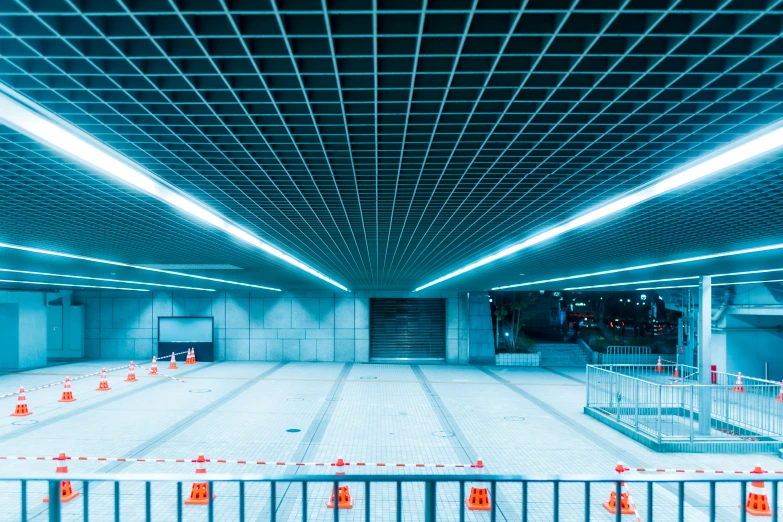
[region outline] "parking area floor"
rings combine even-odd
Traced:
[[[206,473],[318,474],[334,474],[332,466],[280,466],[255,462],[334,463],[339,457],[352,464],[345,469],[355,508],[340,512],[340,520],[364,520],[366,499],[363,485],[350,483],[351,474],[443,474],[465,479],[467,489],[481,480],[475,468],[415,468],[413,464],[470,464],[482,459],[485,474],[546,475],[609,475],[619,460],[629,467],[749,470],[757,463],[770,470],[781,470],[783,462],[771,455],[658,454],[582,414],[585,398],[584,370],[571,368],[528,368],[387,364],[238,362],[199,363],[186,366],[180,362],[178,371],[160,370],[181,380],[149,375],[137,368],[138,382],[125,382],[126,368],[109,373],[110,392],[98,392],[98,376],[73,381],[74,403],[60,403],[61,385],[28,392],[27,401],[33,416],[0,418],[0,456],[53,457],[63,450],[70,457],[69,474],[118,472],[135,479],[147,473],[194,473],[195,463],[138,463],[77,459],[81,457],[109,458],[194,459],[201,451],[209,461]],[[128,361],[95,361],[61,365],[0,376],[1,393],[37,386],[121,365]],[[302,520],[302,487],[288,482],[275,490],[276,521]],[[89,521],[114,520],[114,483],[93,483],[89,486]],[[175,483],[152,483],[152,520],[176,520],[178,507]],[[268,483],[245,485],[245,520],[270,520],[271,503]],[[144,482],[121,483],[121,521],[145,520]],[[563,484],[560,488],[560,520],[585,520],[585,489],[582,484]],[[391,483],[371,486],[370,511],[372,520],[395,520],[396,486]],[[551,484],[528,485],[528,520],[552,521],[553,488]],[[522,486],[502,485],[497,490],[497,520],[522,520]],[[238,484],[215,484],[214,520],[238,520]],[[57,464],[50,460],[0,460],[3,475],[31,477],[52,472]],[[333,512],[325,507],[332,486],[314,483],[308,487],[306,507],[309,520],[332,520]],[[685,520],[709,520],[707,484],[694,484],[686,489]],[[437,520],[458,520],[460,503],[457,482],[437,487]],[[717,520],[739,520],[740,493],[737,484],[719,484]],[[402,520],[423,520],[424,486],[408,483],[402,487]],[[654,486],[655,520],[677,520],[676,485]],[[20,520],[20,483],[7,481],[0,499],[0,520]],[[28,520],[47,520],[44,483],[32,481],[27,487]],[[615,520],[600,504],[609,499],[610,484],[593,484],[589,496],[590,520]],[[79,497],[63,506],[64,520],[82,520],[83,501]],[[207,520],[206,506],[183,506],[184,520]],[[647,512],[647,488],[633,485],[633,497],[642,515]],[[490,520],[487,512],[467,512],[467,520]],[[1,399],[9,414],[14,410],[16,396]],[[385,466],[356,467],[357,462],[389,464]],[[247,460],[249,464],[220,463],[216,460]],[[190,484],[183,485],[183,496],[190,495]],[[82,483],[74,481],[74,488],[82,493]]]

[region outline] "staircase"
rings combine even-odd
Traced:
[[[578,344],[554,343],[544,343],[540,344],[536,344],[536,349],[540,355],[540,366],[564,366],[577,367],[589,364],[588,357],[583,350]]]

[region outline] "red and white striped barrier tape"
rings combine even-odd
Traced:
[[[335,463],[272,461],[267,461],[247,459],[181,459],[117,457],[89,457],[81,456],[60,458],[56,457],[28,456],[0,456],[0,460],[19,460],[42,461],[55,460],[122,462],[155,463],[207,463],[264,465],[273,466],[289,466],[298,467],[305,466],[328,467],[395,467],[418,468],[453,468],[480,469],[484,467],[483,463],[465,464],[451,464],[401,463],[374,463],[360,462],[350,463],[346,462],[342,464]]]
[[[708,474],[752,474],[756,475],[761,474],[783,474],[783,470],[763,470],[761,473],[753,471],[747,471],[737,470],[733,471],[729,470],[714,470],[692,469],[677,469],[655,468],[625,468],[624,471],[646,473],[685,473]]]
[[[152,375],[156,375],[166,377],[173,380],[183,383],[187,382],[186,381],[161,372],[159,368],[157,373]],[[136,366],[148,372],[150,371],[150,369],[141,365],[136,364]]]
[[[64,384],[65,380],[30,388],[25,388],[25,393]],[[70,379],[71,382],[82,379],[95,376],[101,375],[101,371],[83,375],[71,378]],[[19,395],[20,391],[16,391],[0,395],[0,399],[9,397]],[[107,373],[130,367],[129,364],[128,365],[120,366],[112,368],[106,369]]]

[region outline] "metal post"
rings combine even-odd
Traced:
[[[402,486],[401,482],[396,482],[396,522],[402,522]]]
[[[147,522],[152,522],[151,507],[151,484],[148,480],[145,484],[145,513]]]
[[[639,392],[640,380],[636,378],[635,383],[635,395],[634,399],[635,403],[635,427],[638,432],[639,425]]]
[[[211,496],[214,492],[214,484],[212,481],[208,481],[208,495],[207,502],[208,500],[207,507],[208,505],[207,514],[207,518],[208,522],[214,522],[214,504],[213,500]]]
[[[114,508],[115,514],[114,518],[115,522],[120,522],[120,484],[117,480],[114,483]]]
[[[747,493],[746,491],[747,487],[747,483],[743,481],[740,484],[740,494],[741,498],[740,503],[740,522],[747,522],[747,518],[746,507],[745,507],[747,499]]]
[[[619,479],[615,484],[615,522],[622,522],[621,503],[622,493],[621,484],[623,483]]]
[[[716,518],[716,486],[715,482],[710,482],[709,487],[709,522],[715,522]]]
[[[302,522],[306,522],[308,518],[308,486],[307,482],[302,482]]]
[[[495,481],[491,481],[490,484],[491,488],[490,493],[491,497],[490,498],[491,503],[490,508],[490,522],[496,522],[497,503],[496,498],[496,493],[497,485]]]
[[[528,522],[528,483],[523,481],[522,486],[522,522]]]
[[[61,522],[61,480],[51,480],[48,482],[49,490],[49,522]]]
[[[82,484],[83,509],[83,522],[89,522],[89,481],[84,481]]]
[[[658,390],[658,411],[657,422],[658,442],[660,445],[662,438],[662,386],[657,384]]]
[[[334,522],[339,522],[339,515],[340,517],[339,508],[339,481],[335,480],[333,484],[334,500],[334,507],[333,518]]]
[[[690,388],[691,395],[690,400],[689,415],[690,419],[689,428],[689,439],[690,443],[694,443],[694,385],[691,383]]]
[[[371,512],[371,486],[368,480],[365,484],[365,522],[370,522]],[[303,522],[307,522],[305,518],[303,518]]]
[[[245,485],[244,481],[239,481],[239,522],[244,522],[245,518]],[[302,485],[306,490],[306,482]]]
[[[678,522],[684,522],[684,501],[685,497],[684,488],[684,482],[678,482]]]
[[[21,521],[24,522],[27,520],[27,484],[25,480],[21,480]]]
[[[559,522],[559,482],[555,481],[553,484],[553,522]]]
[[[459,483],[460,492],[459,493],[459,521],[464,522],[465,518],[465,484],[462,480]]]
[[[584,486],[584,522],[590,522],[590,492],[591,494],[590,486],[590,482],[585,481]]]
[[[771,487],[772,491],[771,497],[772,517],[771,522],[778,522],[778,490],[779,482],[771,482]]]
[[[177,522],[182,522],[182,508],[183,504],[182,493],[182,483],[177,481]]]
[[[427,481],[425,484],[425,516],[424,518],[425,522],[436,522],[436,481]]]
[[[648,481],[647,486],[647,522],[653,522],[653,508],[654,504],[653,489],[653,483]]]
[[[702,436],[708,436],[712,434],[711,421],[712,417],[711,374],[711,355],[712,299],[711,276],[700,276],[699,281],[698,341],[698,352],[699,384],[704,385],[699,387],[699,426],[698,433]]]
[[[276,522],[276,482],[270,482],[270,522]],[[337,511],[337,509],[334,510]]]

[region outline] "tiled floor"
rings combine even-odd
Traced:
[[[500,368],[323,363],[220,362],[184,366],[172,373],[186,382],[138,374],[140,383],[124,383],[125,370],[109,373],[110,392],[96,392],[98,377],[73,382],[75,403],[58,403],[59,386],[26,394],[33,416],[0,418],[0,456],[53,456],[62,451],[73,457],[195,458],[200,451],[208,458],[276,461],[333,462],[340,456],[349,462],[470,463],[482,458],[486,474],[563,475],[610,475],[618,460],[632,467],[663,467],[749,469],[758,462],[768,469],[783,469],[783,462],[772,456],[656,454],[584,415],[584,369]],[[0,393],[14,391],[21,385],[32,387],[126,362],[103,361],[58,366],[0,377]],[[116,472],[137,478],[146,473],[195,473],[193,463],[126,463],[72,460],[68,463],[70,474]],[[207,465],[207,473],[333,474],[332,467],[287,467],[212,463]],[[299,484],[281,483],[276,490],[276,521],[302,520],[302,490]],[[113,483],[92,483],[89,490],[90,521],[114,520]],[[152,520],[177,520],[176,488],[173,483],[152,484]],[[247,483],[245,493],[246,521],[270,520],[270,486]],[[145,520],[144,483],[122,483],[121,521]],[[373,484],[370,506],[371,520],[395,520],[395,484]],[[560,520],[584,520],[584,486],[564,483],[560,490]],[[552,484],[529,485],[529,521],[552,521]],[[238,520],[238,485],[216,484],[215,520]],[[497,520],[522,520],[520,485],[499,487]],[[703,484],[687,486],[686,521],[707,521],[708,486]],[[308,520],[332,520],[333,512],[325,507],[330,485],[310,484],[307,496]],[[0,461],[0,473],[5,476],[33,476],[54,471],[53,461]],[[438,488],[438,520],[457,520],[460,507],[458,485],[445,483]],[[655,486],[655,520],[677,520],[676,486]],[[739,520],[739,488],[734,485],[718,485],[718,520]],[[20,485],[6,481],[0,500],[0,521],[20,520]],[[403,485],[403,520],[423,520],[423,485]],[[28,519],[47,520],[44,483],[30,482],[27,494]],[[608,499],[611,486],[597,483],[590,488],[590,520],[615,520],[599,505]],[[340,512],[340,520],[363,521],[366,503],[363,485],[351,484],[355,508]],[[420,468],[368,467],[360,472],[382,475],[424,473]],[[83,495],[63,507],[64,520],[82,520]],[[467,478],[468,487],[475,482],[475,471],[450,468],[424,471]],[[206,506],[183,506],[184,520],[206,520]],[[642,514],[647,511],[646,487],[632,484],[634,498]],[[490,520],[487,513],[467,512],[467,520]],[[10,414],[17,399],[10,397],[2,400]],[[346,477],[361,471],[349,466]],[[182,495],[190,495],[187,483]]]

